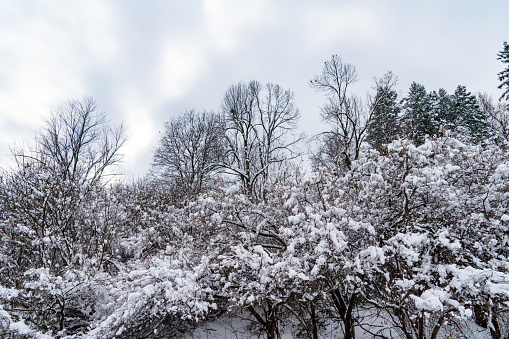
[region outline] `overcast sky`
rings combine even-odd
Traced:
[[[114,125],[125,121],[130,138],[125,150],[124,172],[137,177],[147,171],[164,122],[187,108],[217,110],[225,90],[232,84],[253,79],[276,83],[295,92],[296,102],[301,112],[301,130],[310,136],[321,130],[319,108],[325,98],[309,87],[309,80],[320,72],[324,61],[336,53],[345,61],[356,66],[360,80],[354,89],[362,94],[372,86],[373,80],[391,69],[398,77],[401,94],[406,94],[412,81],[423,84],[428,91],[443,88],[452,93],[459,83],[472,92],[485,91],[499,97],[497,73],[505,67],[495,56],[509,39],[509,0],[430,0],[314,1],[286,0],[93,0],[73,1],[69,0],[17,1],[0,0],[0,168],[9,166],[9,147],[15,144],[31,144],[34,134],[53,107],[65,100],[93,96]]]

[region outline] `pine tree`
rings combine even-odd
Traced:
[[[384,144],[388,144],[396,138],[400,129],[398,117],[401,110],[401,108],[397,100],[397,93],[395,90],[388,88],[380,88],[377,92],[375,99],[376,105],[373,112],[372,118],[367,128],[367,132],[366,141],[375,149],[380,150]]]
[[[507,66],[504,70],[499,73],[498,74],[499,79],[502,83],[497,87],[504,90],[503,95],[502,93],[501,99],[505,99],[509,100],[509,44],[506,42],[504,42],[504,46],[503,50],[498,53],[497,56],[498,56],[497,60],[501,60],[503,63],[507,65]]]
[[[449,118],[450,123],[467,136],[468,140],[476,142],[486,138],[489,134],[489,125],[486,114],[480,110],[479,106],[478,106],[476,97],[467,91],[466,87],[459,85],[451,97],[452,103]]]
[[[449,94],[442,87],[438,92],[432,91],[429,95],[429,99],[432,119],[433,119],[436,130],[440,133],[444,130],[454,128],[451,126],[452,120],[450,116],[451,112],[452,102]]]
[[[418,145],[423,143],[426,135],[431,136],[437,134],[438,129],[432,115],[429,97],[424,86],[415,82],[412,82],[408,95],[403,101],[404,103],[404,114],[402,120],[404,128],[408,138],[412,140]]]

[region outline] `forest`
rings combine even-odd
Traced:
[[[245,326],[229,328],[233,337],[294,338],[340,337],[345,338],[509,338],[509,45],[506,41],[497,56],[505,68],[498,75],[502,97],[494,99],[487,93],[473,94],[460,84],[452,94],[440,89],[430,91],[414,81],[403,98],[398,92],[396,75],[390,72],[375,80],[370,94],[361,96],[351,90],[358,77],[355,67],[334,54],[308,84],[324,95],[321,117],[328,130],[308,138],[297,130],[300,114],[292,91],[273,83],[239,82],[226,89],[217,112],[190,108],[166,122],[149,172],[143,179],[127,181],[117,172],[126,138],[125,126],[112,126],[92,97],[67,101],[51,112],[30,147],[11,147],[15,167],[0,171],[0,337],[9,338],[193,338],[204,324],[240,319]]]

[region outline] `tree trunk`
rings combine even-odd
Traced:
[[[395,308],[394,311],[395,316],[397,317],[401,324],[401,329],[403,332],[406,338],[407,339],[414,339],[412,331],[409,332],[406,325],[406,317],[404,313],[399,309]]]
[[[491,336],[492,339],[502,339],[502,334],[500,326],[498,322],[497,316],[493,307],[492,306],[491,313],[491,322],[492,326],[490,326],[490,330]]]
[[[418,329],[418,339],[423,339],[425,338],[424,331],[424,314],[422,313],[420,317],[418,319],[418,325],[417,323]]]
[[[481,327],[487,329],[488,327],[488,322],[487,307],[484,305],[477,305],[479,304],[473,306],[474,311],[475,323]]]
[[[267,339],[277,339],[279,336],[279,331],[277,327],[277,320],[276,311],[269,302],[268,306],[268,310],[264,310],[264,318],[255,310],[253,306],[248,306],[248,310],[255,318],[259,324],[263,326],[263,328],[267,335]]]
[[[357,295],[356,293],[353,293],[350,299],[348,306],[346,304],[343,298],[337,289],[331,292],[332,299],[335,308],[343,322],[345,330],[345,339],[355,339],[355,333],[353,319],[353,308],[354,308]]]
[[[318,331],[316,317],[316,312],[314,303],[311,303],[311,313],[312,331],[312,338],[314,339],[318,339]]]
[[[441,316],[439,320],[437,325],[435,326],[433,331],[432,334],[431,339],[437,339],[438,334],[441,327],[445,319],[445,316]]]
[[[353,320],[353,308],[354,308],[357,295],[358,294],[354,293],[351,298],[348,307],[344,320],[345,330],[345,339],[355,339],[355,328]]]

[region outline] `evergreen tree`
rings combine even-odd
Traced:
[[[432,115],[429,97],[424,86],[415,82],[412,82],[408,95],[403,101],[404,103],[404,114],[402,120],[407,137],[412,140],[417,144],[423,144],[426,134],[431,136],[437,134],[438,129]]]
[[[445,129],[450,129],[454,127],[451,124],[452,121],[450,116],[451,112],[452,103],[450,95],[442,88],[437,92],[433,91],[429,94],[429,98],[431,113],[436,128],[439,133]]]
[[[378,89],[375,99],[376,105],[373,112],[372,118],[368,125],[366,140],[372,147],[378,150],[381,150],[382,146],[391,142],[397,137],[400,129],[398,118],[401,108],[397,100],[397,93],[394,89],[382,87]]]
[[[486,114],[480,110],[475,96],[468,92],[465,86],[458,86],[454,93],[451,97],[452,105],[449,116],[449,123],[468,137],[469,141],[479,141],[486,138],[489,133],[489,125]]]
[[[501,99],[505,99],[504,98],[509,100],[509,44],[506,42],[504,42],[504,47],[502,51],[501,51],[496,55],[498,56],[497,60],[501,60],[503,63],[507,65],[507,66],[504,70],[499,73],[498,74],[499,79],[502,83],[497,87],[504,90],[503,95],[502,93]]]

